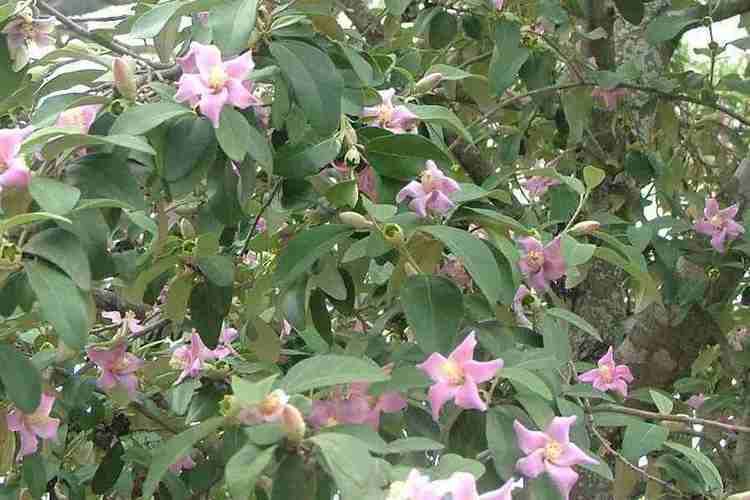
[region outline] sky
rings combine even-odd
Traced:
[[[716,42],[720,45],[748,36],[747,29],[739,27],[740,17],[737,16],[718,23],[714,24],[713,31]],[[683,42],[687,44],[690,49],[701,48],[707,48],[710,40],[708,28],[704,27],[700,27],[689,31],[683,38]],[[745,56],[745,51],[730,45],[721,57],[725,58],[734,63],[742,60]],[[695,55],[694,57],[699,58],[704,56]]]

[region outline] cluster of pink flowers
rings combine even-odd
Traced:
[[[371,125],[385,129],[397,134],[411,132],[415,131],[419,118],[404,105],[393,105],[393,98],[396,92],[394,88],[379,91],[381,99],[381,104],[363,109],[362,115]]]
[[[396,413],[406,408],[407,402],[398,392],[388,392],[375,397],[369,394],[370,385],[366,383],[351,383],[347,388],[337,387],[332,393],[329,399],[313,401],[312,411],[308,420],[313,427],[318,428],[342,424],[363,424],[370,425],[373,429],[379,430],[381,413]],[[391,366],[386,366],[384,370],[390,370]]]
[[[23,142],[33,131],[32,127],[8,129],[0,130],[0,190],[7,187],[18,188],[26,188],[31,180],[31,174],[20,155],[21,145]]]
[[[10,22],[3,28],[2,33],[6,35],[6,41],[10,57],[13,62],[13,70],[18,71],[27,65],[31,58],[39,58],[43,56],[47,48],[53,44],[54,40],[51,34],[54,29],[53,18],[34,19],[30,12],[24,12]]]
[[[565,263],[562,256],[561,241],[558,236],[545,246],[538,240],[532,237],[525,237],[518,240],[524,253],[518,264],[521,272],[525,277],[528,284],[538,292],[543,293],[547,288],[550,282],[562,278],[565,274]]]
[[[473,286],[473,282],[471,277],[458,257],[449,254],[444,260],[439,270],[439,273],[445,275],[457,284],[461,288],[465,290],[471,290]]]
[[[12,409],[7,416],[7,422],[8,430],[20,434],[21,446],[18,453],[18,459],[34,453],[38,450],[39,442],[39,437],[43,440],[55,440],[57,435],[60,422],[58,418],[49,417],[55,402],[55,396],[43,392],[38,408],[33,413],[25,414],[17,408]]]
[[[100,375],[97,381],[98,388],[108,392],[118,386],[126,390],[129,398],[135,400],[138,387],[138,379],[136,373],[143,365],[144,361],[131,353],[127,352],[128,345],[123,338],[115,341],[113,346],[108,348],[92,347],[87,349],[87,354],[90,360],[100,368]]]
[[[199,377],[205,367],[205,362],[213,360],[220,360],[237,353],[230,344],[239,336],[237,330],[233,328],[225,328],[220,335],[218,346],[213,350],[206,347],[197,331],[193,330],[191,336],[189,345],[183,345],[174,350],[169,364],[174,368],[182,370],[175,383],[175,385],[180,383],[186,378],[195,378]]]
[[[721,253],[726,253],[726,241],[732,241],[738,238],[744,233],[744,228],[734,220],[739,209],[737,204],[724,209],[720,209],[718,202],[715,198],[708,198],[705,203],[704,214],[702,218],[695,222],[694,227],[695,231],[711,237],[711,244],[715,250]]]
[[[261,104],[252,92],[253,84],[246,79],[254,67],[252,56],[249,51],[224,63],[220,50],[216,47],[193,42],[187,54],[177,60],[184,73],[178,83],[178,90],[174,98],[179,102],[187,102],[193,107],[198,107],[201,113],[209,119],[215,128],[218,128],[222,109],[227,104],[242,109]]]
[[[124,334],[133,334],[135,335],[141,333],[144,329],[140,320],[138,320],[133,311],[127,311],[124,318],[119,311],[102,311],[102,317],[109,320],[114,325],[122,327]]]
[[[613,348],[610,346],[607,352],[598,362],[598,367],[588,371],[578,376],[578,380],[585,383],[591,383],[594,388],[602,392],[613,391],[618,393],[623,397],[627,397],[628,393],[628,385],[635,380],[629,368],[625,365],[616,365],[614,359]]]
[[[533,479],[546,472],[564,498],[568,500],[572,489],[579,477],[572,467],[581,464],[596,465],[598,462],[584,453],[580,448],[570,441],[569,435],[571,427],[576,423],[576,416],[568,417],[554,417],[544,432],[529,430],[518,421],[514,421],[514,429],[516,433],[519,447],[526,457],[519,459],[515,467],[523,476]]]
[[[512,490],[523,487],[523,482],[512,478],[505,483],[501,488],[480,495],[477,491],[476,480],[472,474],[464,472],[455,472],[446,480],[431,481],[428,476],[423,475],[416,469],[412,469],[405,481],[397,481],[391,484],[386,500],[442,500],[446,498],[453,500],[512,500]]]
[[[486,411],[488,405],[481,399],[478,388],[478,384],[488,381],[494,377],[503,366],[503,360],[499,359],[486,362],[474,361],[474,352],[477,342],[473,331],[463,341],[447,358],[439,353],[432,353],[425,362],[416,366],[426,373],[435,384],[428,389],[428,396],[431,406],[433,418],[437,421],[444,404],[450,400],[454,400],[455,404],[462,408]]]
[[[445,214],[455,206],[454,202],[450,200],[449,195],[461,189],[457,182],[443,173],[432,160],[428,160],[426,164],[427,168],[422,172],[420,181],[411,181],[398,193],[396,199],[397,203],[401,203],[407,199],[410,199],[409,207],[421,217],[427,217],[428,212],[439,215]]]

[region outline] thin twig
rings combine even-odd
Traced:
[[[97,34],[91,32],[56,9],[43,0],[37,0],[37,5],[39,9],[51,15],[58,20],[61,24],[80,37],[86,39],[93,41],[112,51],[120,55],[127,55],[146,64],[155,69],[163,69],[172,68],[173,64],[166,64],[157,62],[143,57],[132,50],[128,47],[114,40],[109,40]]]
[[[274,188],[268,198],[262,206],[260,210],[255,218],[253,227],[251,228],[249,233],[243,244],[242,254],[246,253],[248,250],[249,243],[257,231],[258,224],[263,214],[270,206],[276,196],[281,189],[282,185],[282,181],[279,181]]]
[[[700,425],[722,429],[726,431],[738,433],[750,433],[750,427],[739,425],[732,425],[717,421],[683,415],[668,415],[630,408],[606,405],[594,407],[589,410],[593,413],[604,412],[621,414],[640,417],[648,420],[667,421],[679,422],[691,425]]]
[[[121,21],[127,19],[130,15],[118,15],[116,16],[92,17],[74,16],[68,17],[73,22],[79,23],[90,22],[114,22]]]

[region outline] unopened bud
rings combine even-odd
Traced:
[[[359,150],[354,146],[352,146],[345,155],[345,160],[348,165],[358,165],[361,161],[361,156]]]
[[[114,84],[117,89],[122,96],[130,100],[135,100],[137,95],[137,86],[133,62],[129,58],[123,57],[119,57],[114,60],[113,66]]]
[[[385,240],[389,243],[393,245],[398,245],[402,244],[405,240],[405,236],[402,228],[397,224],[389,223],[384,226],[383,231],[383,235]]]
[[[196,232],[194,227],[190,221],[183,217],[180,221],[179,226],[181,234],[184,239],[190,239],[196,237]]]
[[[367,229],[373,226],[373,223],[367,219],[362,215],[356,212],[347,211],[339,214],[339,219],[344,223],[353,227],[357,229]]]
[[[419,274],[419,270],[416,269],[411,263],[407,262],[406,262],[404,266],[406,275],[409,276],[415,276]]]
[[[429,92],[435,88],[441,83],[443,79],[443,75],[439,73],[432,73],[427,75],[418,81],[415,86],[415,93],[424,93]]]
[[[583,221],[576,224],[569,230],[572,235],[588,235],[600,229],[601,225],[598,221],[588,220],[587,221]]]
[[[286,405],[281,416],[281,426],[289,441],[294,442],[299,442],[303,439],[306,432],[306,425],[303,417],[300,411],[295,407],[291,405]]]

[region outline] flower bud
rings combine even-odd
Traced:
[[[706,271],[706,275],[709,281],[714,281],[718,280],[721,275],[721,271],[717,268],[715,267],[711,267]]]
[[[179,225],[181,234],[184,239],[190,239],[196,237],[196,232],[194,227],[190,221],[185,218],[181,218]]]
[[[358,165],[361,161],[361,156],[359,150],[354,146],[349,149],[345,155],[345,160],[348,165]]]
[[[425,76],[416,83],[415,88],[415,93],[424,93],[429,92],[435,88],[441,83],[443,79],[443,75],[439,73],[432,73]]]
[[[339,214],[339,219],[344,223],[353,227],[357,229],[367,229],[373,226],[373,223],[367,219],[362,215],[358,213],[350,211],[346,211]]]
[[[295,443],[301,441],[304,437],[306,430],[306,425],[303,417],[300,411],[295,407],[291,405],[286,405],[281,417],[281,426],[286,435],[288,440]]]
[[[397,224],[389,223],[384,226],[383,231],[383,235],[385,240],[389,243],[393,245],[398,245],[402,244],[405,240],[405,236],[402,228]]]
[[[134,69],[134,64],[129,58],[123,57],[119,57],[114,60],[113,66],[114,84],[117,89],[122,96],[130,100],[135,100],[137,95],[137,84]]]
[[[601,225],[598,221],[588,220],[587,221],[583,221],[576,224],[569,230],[572,235],[588,235],[600,229]]]

